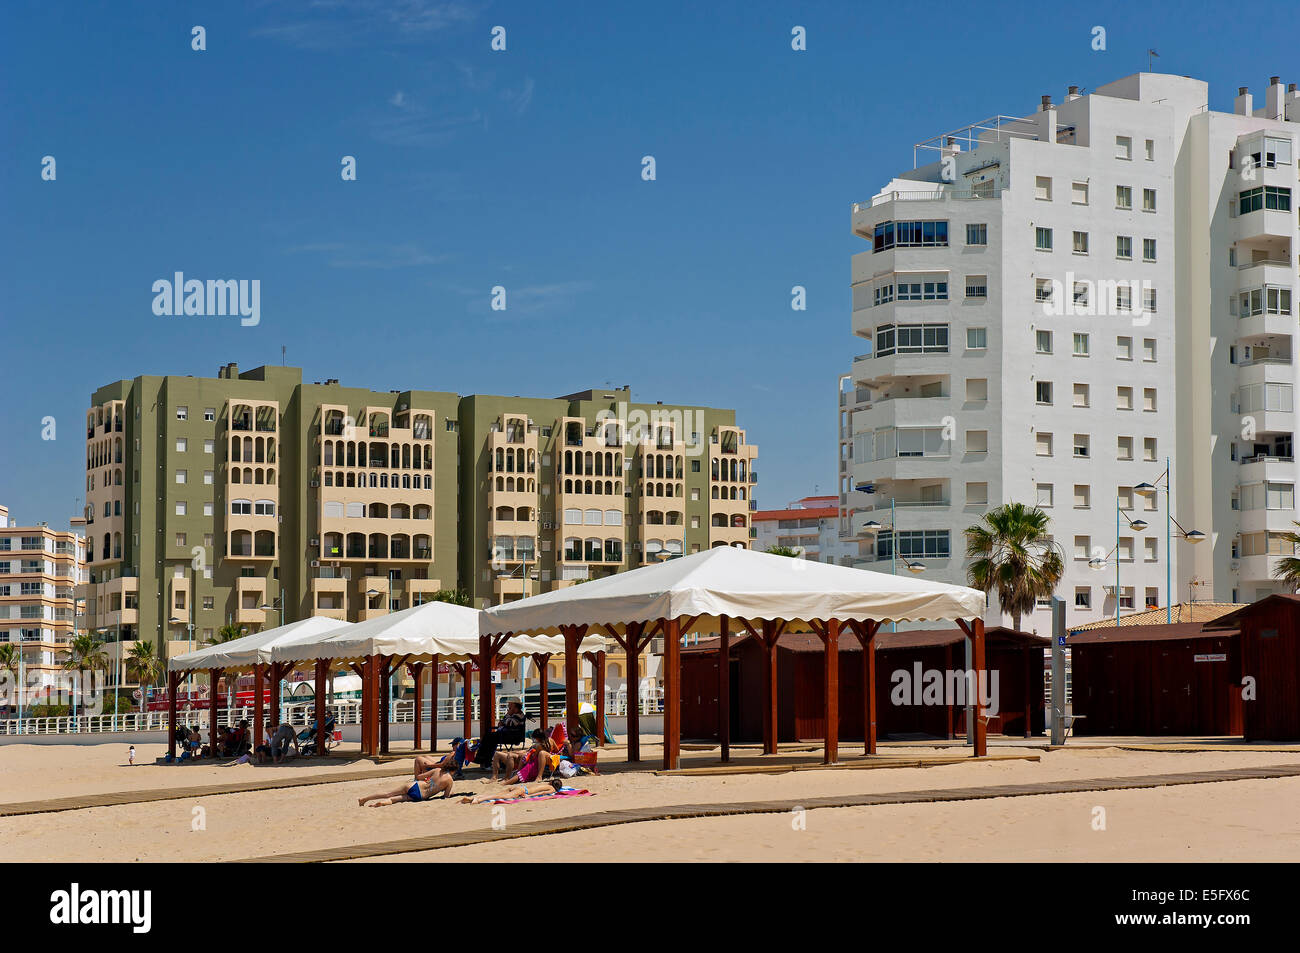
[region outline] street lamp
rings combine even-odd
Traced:
[[[896,506],[895,499],[891,496],[890,510],[891,518],[888,528],[891,535],[891,575],[897,575],[898,552],[900,543],[896,519]],[[909,560],[905,556],[903,560],[906,569],[913,574],[919,574],[925,571],[925,565],[918,561]],[[877,520],[871,520],[864,524],[863,529],[874,536],[878,534],[880,530],[885,528]],[[897,621],[892,621],[891,626],[892,631],[897,631]]]
[[[1114,548],[1104,556],[1100,557],[1095,556],[1088,560],[1088,566],[1095,571],[1104,571],[1107,566],[1107,562],[1112,553],[1115,557],[1115,588],[1116,610],[1116,625],[1120,625],[1121,597],[1120,574],[1120,559],[1118,553],[1120,542],[1120,516],[1124,518],[1129,528],[1137,532],[1141,532],[1148,528],[1149,524],[1140,518],[1131,520],[1120,504],[1120,499],[1117,494],[1115,503],[1116,511],[1116,543]]]
[[[1174,597],[1172,587],[1172,549],[1173,527],[1177,526],[1179,537],[1195,545],[1206,539],[1206,534],[1198,530],[1186,530],[1173,518],[1170,497],[1171,475],[1172,471],[1170,458],[1166,457],[1166,469],[1153,483],[1143,482],[1134,487],[1134,491],[1148,499],[1155,495],[1158,489],[1158,485],[1163,479],[1166,498],[1167,534],[1166,545],[1166,624],[1172,623],[1172,606]]]
[[[194,624],[192,620],[186,621],[173,616],[167,621],[171,625],[184,625],[187,631],[188,651],[193,653],[194,647]],[[189,680],[189,692],[193,694],[193,674],[191,673]]]
[[[266,603],[259,605],[259,609],[266,611],[277,609],[279,610],[279,624],[282,628],[284,624],[284,595],[282,591],[280,595],[273,603],[268,604]]]

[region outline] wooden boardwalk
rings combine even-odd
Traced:
[[[278,862],[311,863],[362,859],[455,847],[649,821],[707,817],[788,813],[792,810],[971,800],[1149,788],[1190,784],[1300,777],[1300,764],[1114,778],[1084,779],[960,788],[935,789],[733,803],[697,804],[626,809],[519,823],[500,830],[485,829],[437,834],[398,840],[248,858],[241,862]]]

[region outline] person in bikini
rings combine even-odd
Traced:
[[[465,804],[480,804],[503,799],[514,799],[539,795],[559,793],[562,788],[562,783],[558,778],[551,781],[519,784],[503,789],[486,791],[472,797],[462,797],[458,803]]]
[[[359,797],[358,802],[360,806],[380,807],[405,802],[416,802],[430,800],[437,796],[450,797],[454,781],[451,772],[436,768],[427,773],[426,778],[406,783],[394,789]]]

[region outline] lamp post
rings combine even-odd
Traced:
[[[1146,498],[1153,496],[1157,491],[1157,486],[1163,479],[1166,498],[1167,533],[1166,548],[1166,624],[1172,624],[1173,589],[1172,584],[1172,551],[1173,527],[1177,526],[1180,538],[1185,539],[1194,545],[1206,539],[1206,534],[1198,530],[1187,531],[1173,518],[1170,494],[1172,472],[1170,458],[1166,457],[1166,470],[1152,483],[1143,482],[1134,487],[1134,491]]]
[[[890,523],[888,527],[891,537],[891,575],[897,575],[897,567],[900,542],[896,519],[896,503],[895,498],[891,497],[890,508]],[[919,561],[910,560],[904,557],[904,566],[910,572],[917,574],[925,571],[925,565]],[[883,528],[879,522],[872,520],[864,524],[863,529],[875,536]],[[891,631],[897,632],[897,621],[891,621]]]
[[[279,609],[279,626],[283,628],[284,622],[284,595],[282,591],[281,594],[271,603],[262,603],[258,608],[265,611],[275,609]]]
[[[173,616],[167,621],[171,625],[181,625],[185,626],[187,633],[188,652],[193,652],[194,634],[194,624],[192,620],[186,621]],[[191,695],[193,692],[193,674],[191,673],[189,680],[189,687],[187,690]]]
[[[1104,571],[1110,555],[1115,554],[1115,588],[1116,610],[1116,626],[1120,625],[1121,606],[1120,561],[1118,552],[1120,543],[1121,517],[1127,522],[1129,527],[1138,533],[1144,531],[1149,525],[1144,519],[1131,520],[1120,504],[1120,499],[1117,494],[1115,503],[1116,517],[1116,543],[1114,548],[1104,556],[1091,558],[1088,563],[1090,568],[1097,571]]]

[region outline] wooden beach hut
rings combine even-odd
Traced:
[[[664,647],[662,674],[665,688],[664,767],[678,767],[682,729],[681,636],[692,631],[718,632],[718,654],[729,657],[731,636],[745,633],[763,648],[763,750],[777,751],[780,682],[778,643],[785,631],[810,631],[825,644],[838,645],[846,631],[859,641],[863,683],[870,687],[862,697],[865,753],[876,751],[876,659],[880,626],[887,621],[953,620],[972,639],[975,670],[985,666],[984,593],[969,588],[799,560],[732,547],[717,548],[487,609],[480,620],[485,656],[501,649],[519,632],[563,636],[566,647],[566,689],[570,721],[576,720],[576,647],[592,632],[607,635],[625,650],[628,662],[629,707],[628,728],[629,760],[639,760],[639,725],[636,716],[639,657],[653,637],[662,635]],[[825,763],[838,761],[840,652],[825,652],[822,664]],[[729,760],[731,679],[720,674],[717,679],[722,758]],[[974,735],[976,754],[986,753],[986,725],[977,717]]]
[[[1239,677],[1235,689],[1241,705],[1241,731],[1245,741],[1300,741],[1300,594],[1274,594],[1220,618],[1207,626],[1207,631],[1220,626],[1238,630]]]

